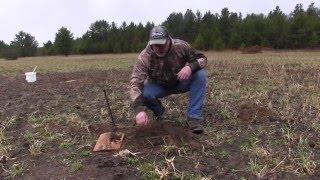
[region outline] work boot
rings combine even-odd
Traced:
[[[202,134],[204,130],[203,127],[203,120],[201,119],[191,118],[187,118],[187,125],[190,130],[195,134]]]

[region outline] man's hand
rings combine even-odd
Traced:
[[[185,66],[185,67],[181,69],[179,73],[177,75],[179,80],[181,81],[189,79],[192,73],[192,71],[190,67],[191,66]]]
[[[148,116],[145,111],[143,111],[139,112],[136,116],[136,124],[139,126],[144,126],[148,124],[149,123],[149,119]]]

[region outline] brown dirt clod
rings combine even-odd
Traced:
[[[273,121],[275,118],[274,114],[266,107],[262,106],[252,103],[244,103],[240,105],[239,110],[238,118],[242,121],[248,123],[262,122]]]

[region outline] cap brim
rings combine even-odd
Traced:
[[[150,40],[149,43],[151,45],[157,44],[164,45],[166,43],[166,39],[153,39],[155,40]]]

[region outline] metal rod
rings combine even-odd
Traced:
[[[114,130],[116,127],[116,125],[114,119],[113,114],[111,110],[109,102],[106,91],[107,90],[103,89],[104,95],[106,100],[108,112],[110,117],[112,121],[112,123]]]

